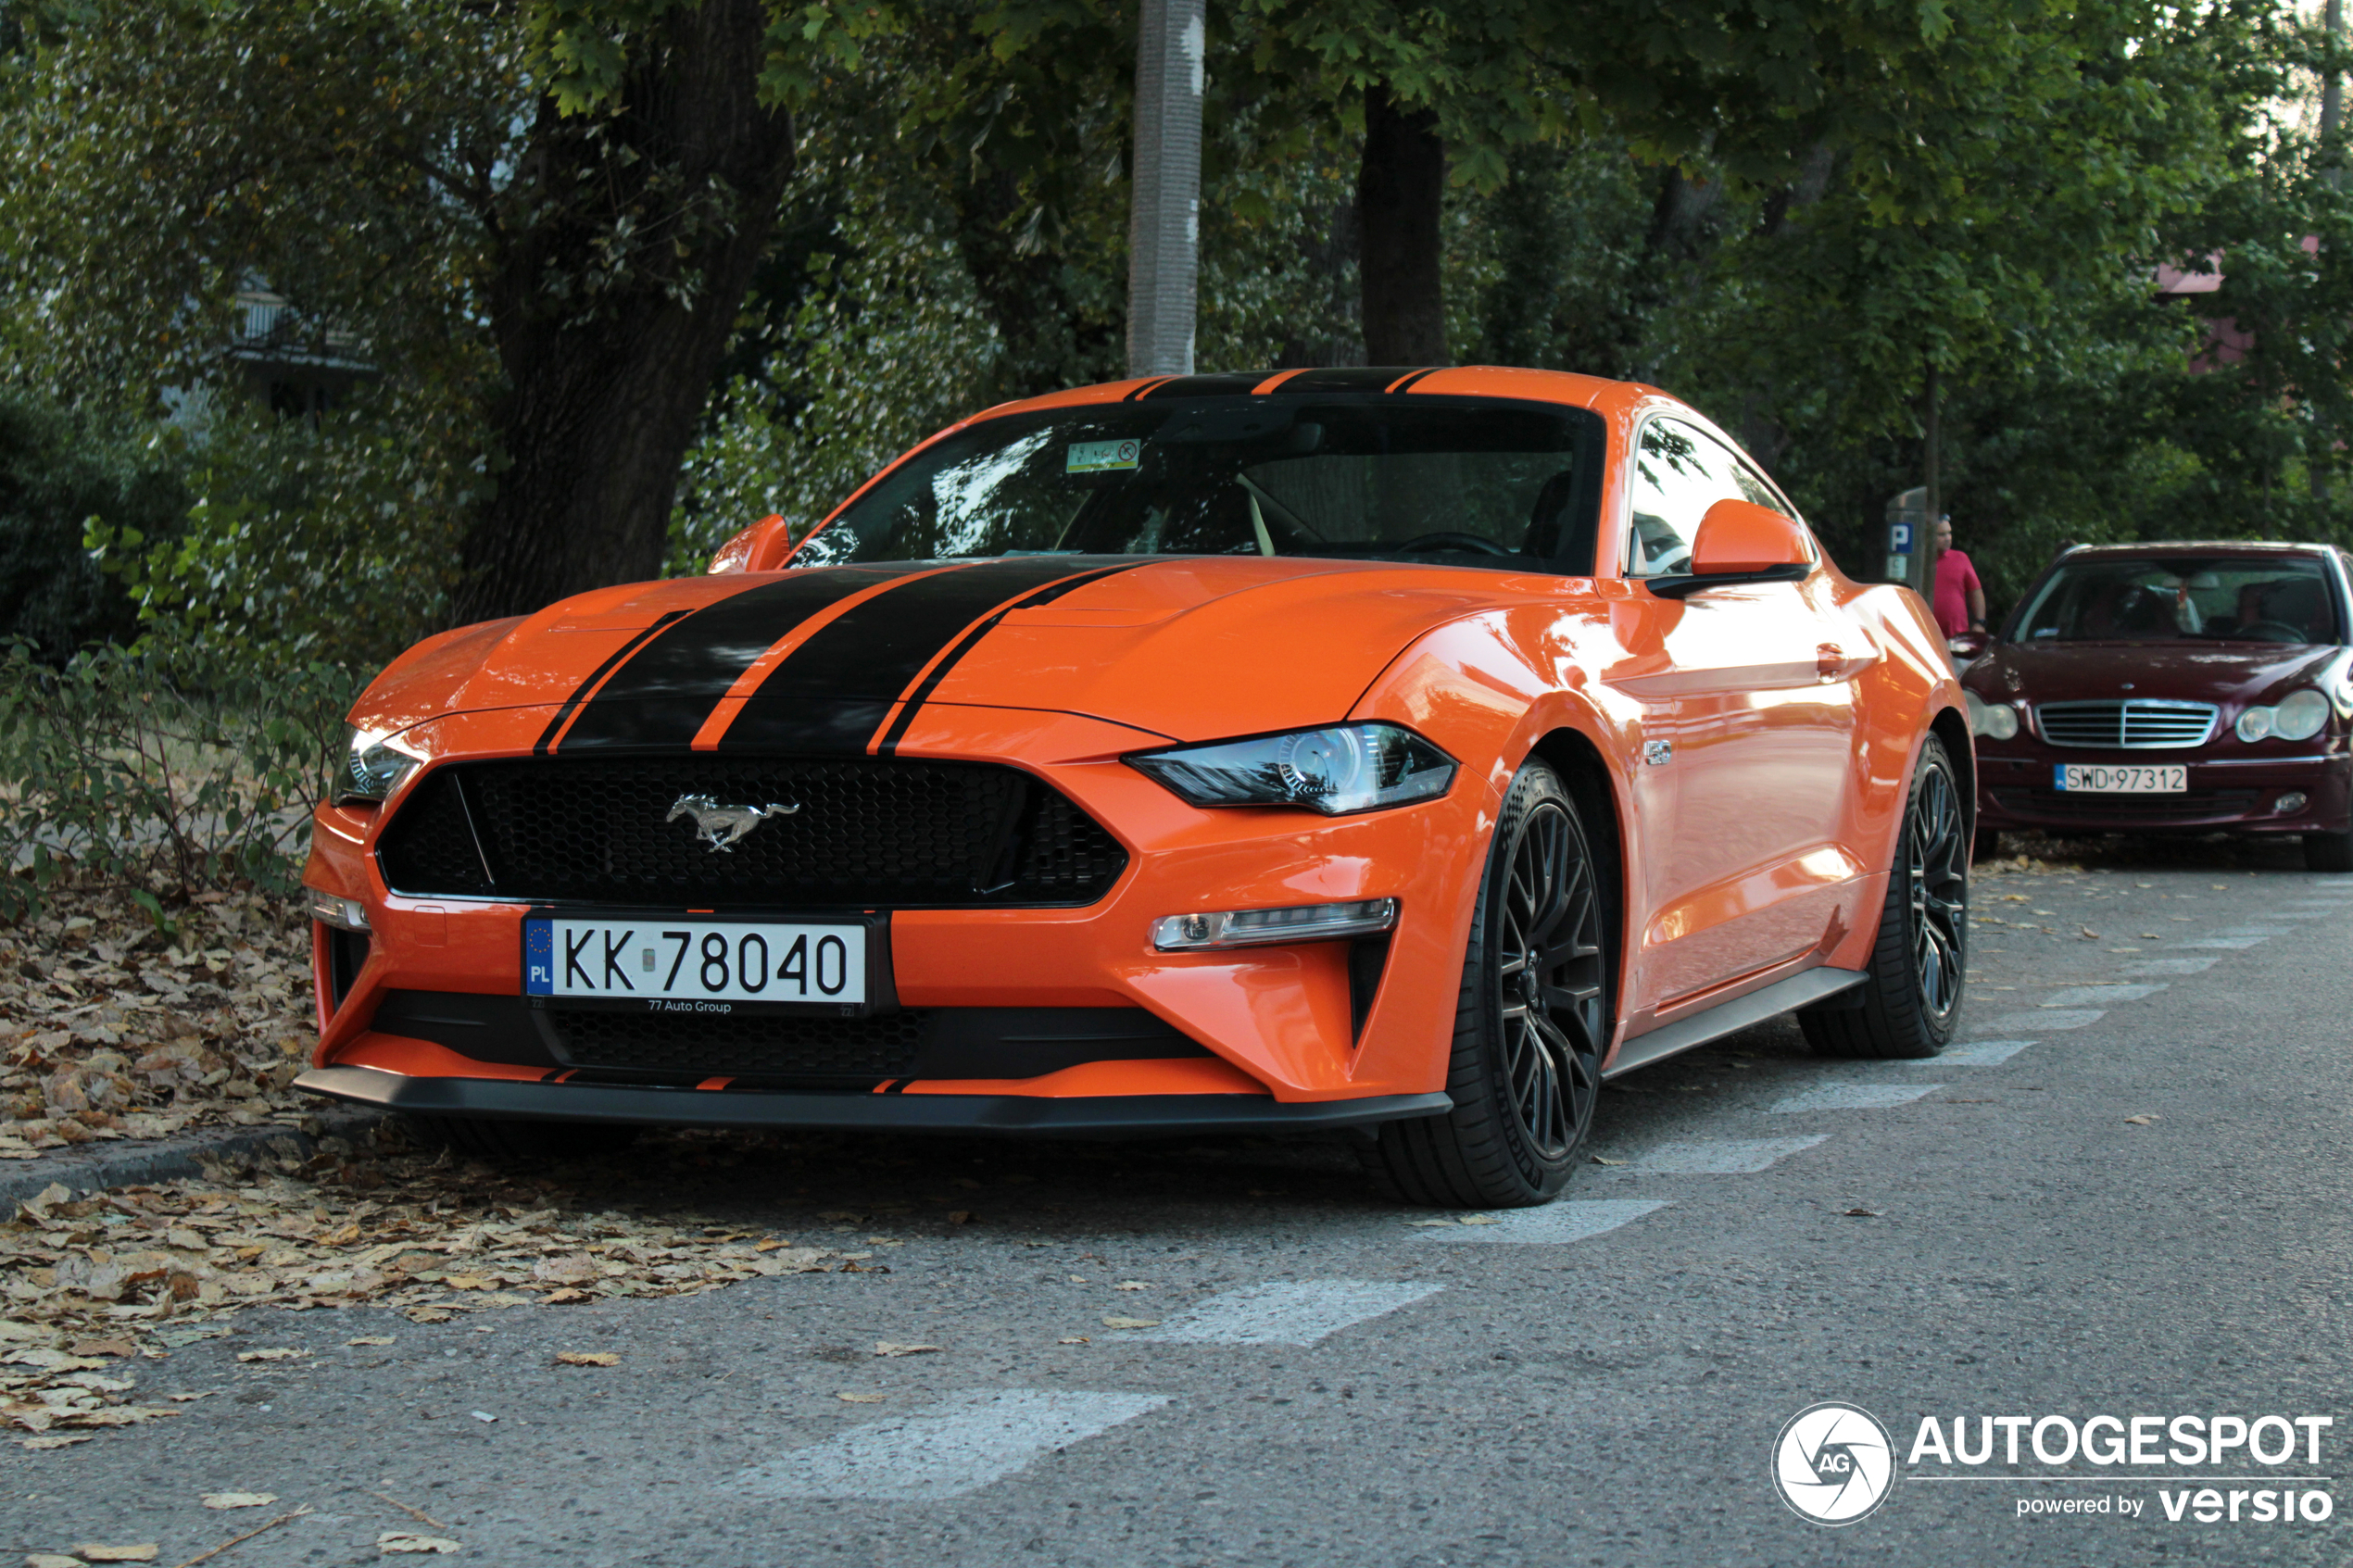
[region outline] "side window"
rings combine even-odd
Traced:
[[[1645,425],[1637,444],[1624,571],[1629,576],[1668,575],[1689,571],[1691,548],[1703,517],[1718,500],[1743,499],[1786,514],[1788,507],[1732,453],[1705,433],[1672,419],[1659,418]]]

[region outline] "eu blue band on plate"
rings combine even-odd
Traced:
[[[552,995],[554,986],[554,958],[552,922],[546,919],[533,919],[525,921],[525,993],[531,995]]]

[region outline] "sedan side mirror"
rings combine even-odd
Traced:
[[[1993,640],[1989,633],[1982,632],[1966,632],[1948,639],[1948,650],[1957,660],[1970,661],[1982,657],[1990,646]]]
[[[1770,508],[1743,499],[1727,498],[1715,502],[1704,515],[1692,547],[1690,574],[1647,580],[1652,593],[1675,598],[1713,587],[1747,583],[1802,581],[1812,570],[1813,551],[1802,524]]]
[[[707,570],[710,574],[770,571],[779,570],[795,546],[789,526],[780,515],[773,514],[750,525],[728,540],[711,558]]]

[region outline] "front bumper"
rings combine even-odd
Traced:
[[[1978,751],[1980,826],[1988,830],[2154,834],[2226,832],[2258,834],[2342,833],[2353,822],[2353,763],[2341,740],[2300,747],[2296,755],[2218,759],[2171,751],[2063,751],[2037,745],[2024,749],[2013,744],[1996,751],[1981,739]],[[2187,766],[2187,792],[2176,795],[2070,794],[2053,788],[2054,769],[2062,764],[2089,762]],[[2282,811],[2283,798],[2303,795],[2304,805]]]
[[[412,1076],[364,1067],[314,1068],[296,1080],[296,1087],[345,1101],[414,1114],[559,1122],[687,1125],[736,1129],[815,1129],[1115,1138],[1157,1135],[1304,1132],[1351,1128],[1445,1112],[1453,1103],[1443,1092],[1289,1104],[1261,1096],[1226,1094],[1102,1096],[1056,1098],[1017,1094],[980,1095],[808,1093]]]

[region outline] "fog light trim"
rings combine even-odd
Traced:
[[[364,907],[358,901],[315,889],[306,889],[310,917],[336,929],[365,934],[371,930]]]
[[[2283,816],[2293,815],[2303,810],[2309,803],[2309,797],[2301,792],[2289,792],[2279,797],[2274,805],[2274,813]]]
[[[1156,951],[1174,952],[1265,946],[1375,935],[1394,928],[1399,900],[1385,898],[1267,909],[1207,912],[1164,917],[1155,922],[1151,936]]]

